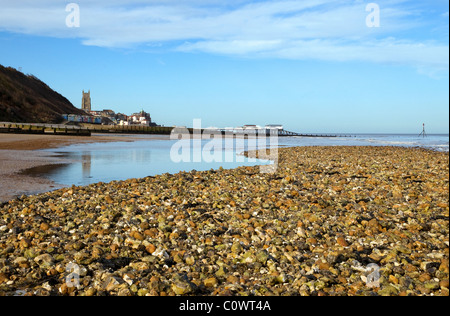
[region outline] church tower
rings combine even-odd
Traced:
[[[86,94],[83,89],[82,96],[82,107],[81,109],[87,112],[91,111],[91,106],[90,89]]]

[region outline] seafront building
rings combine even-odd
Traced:
[[[243,134],[270,135],[274,133],[274,131],[277,135],[278,133],[283,131],[284,129],[283,125],[279,124],[269,124],[264,127],[257,125],[250,124],[246,124],[241,127],[237,127],[233,129],[233,133],[236,134]]]
[[[89,112],[91,111],[91,106],[90,89],[86,94],[83,89],[82,94],[82,104],[81,109],[88,113]]]
[[[108,125],[135,126],[157,126],[157,123],[152,122],[150,114],[143,110],[139,112],[130,115],[130,116],[120,113],[116,113],[112,109],[92,110],[92,105],[90,91],[86,92],[83,89],[82,96],[81,109],[85,111],[87,115],[81,115],[65,114],[61,116],[68,122],[85,123]]]

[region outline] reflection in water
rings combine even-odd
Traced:
[[[30,168],[19,172],[20,175],[35,176],[49,175],[56,174],[67,168],[70,164],[47,164],[49,165],[44,165]]]
[[[82,155],[82,173],[84,178],[90,178],[91,176],[91,164],[92,158],[90,152],[86,151],[84,151]]]
[[[150,150],[137,150],[119,150],[112,152],[106,152],[102,151],[98,152],[94,151],[86,151],[86,150],[81,153],[81,160],[82,172],[83,178],[88,179],[93,178],[92,173],[92,163],[94,159],[96,165],[101,164],[108,166],[120,165],[122,169],[130,166],[130,164],[145,165],[151,165],[152,154]],[[79,154],[75,153],[70,153],[66,155],[72,159],[77,159]],[[110,173],[116,173],[118,170],[109,170]]]
[[[86,185],[99,182],[110,182],[116,180],[124,180],[132,178],[141,178],[166,173],[177,173],[181,171],[218,169],[219,167],[228,168],[234,168],[240,166],[246,166],[266,164],[260,161],[250,161],[241,157],[231,162],[185,162],[179,163],[173,162],[170,156],[170,150],[175,141],[164,140],[130,142],[85,144],[74,145],[59,149],[57,152],[72,162],[59,168],[34,170],[33,174],[48,178],[57,183],[69,186],[73,184],[78,185]],[[232,155],[236,157],[236,151],[240,153],[242,148],[237,149],[227,148],[227,154],[231,151]]]
[[[234,157],[233,162],[192,162],[195,148],[189,153],[191,162],[174,163],[169,154],[176,140],[146,140],[131,142],[103,143],[82,144],[65,147],[56,151],[68,160],[69,164],[59,165],[52,165],[28,169],[24,174],[44,176],[57,183],[69,186],[73,184],[78,185],[86,185],[98,182],[109,182],[115,180],[124,180],[132,178],[141,178],[166,173],[176,173],[181,171],[218,169],[219,167],[228,168],[234,168],[238,166],[246,166],[268,164],[268,162],[252,161],[245,159],[242,163],[236,155],[243,151],[252,149],[251,142],[237,139],[223,141],[217,148],[223,148],[222,160],[227,161],[229,156]],[[334,146],[339,145],[354,146],[388,145],[413,147],[418,146],[448,152],[448,135],[432,135],[424,139],[418,139],[416,135],[377,135],[371,134],[354,137],[315,138],[295,137],[281,137],[277,146]],[[55,153],[54,149],[43,150]],[[209,141],[204,141],[202,145],[209,143]]]

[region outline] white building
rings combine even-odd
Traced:
[[[273,129],[280,130],[284,130],[284,126],[280,124],[269,124],[264,127],[267,129]]]

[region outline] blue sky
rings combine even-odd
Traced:
[[[223,127],[247,124],[283,123],[287,130],[317,133],[353,133],[376,132],[415,133],[421,131],[422,123],[426,123],[428,133],[448,133],[449,127],[449,64],[448,1],[435,0],[425,1],[391,0],[373,1],[379,8],[379,27],[367,27],[366,18],[374,11],[365,11],[370,1],[342,1],[320,0],[308,1],[190,0],[110,1],[82,0],[73,2],[79,7],[79,27],[69,27],[65,19],[74,12],[66,11],[67,2],[58,0],[24,1],[0,1],[0,64],[22,69],[24,73],[35,75],[67,98],[77,107],[81,107],[81,91],[90,89],[94,109],[109,109],[128,114],[143,109],[151,113],[153,120],[160,124],[192,126],[193,119],[200,118],[204,127],[213,126]]]

